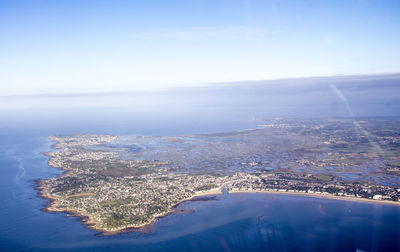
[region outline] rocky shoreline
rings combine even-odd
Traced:
[[[150,233],[155,223],[162,218],[173,214],[192,213],[194,211],[184,210],[176,211],[176,208],[181,204],[188,201],[205,201],[216,200],[215,195],[221,194],[214,191],[208,192],[203,192],[195,195],[176,204],[167,212],[156,217],[150,222],[143,225],[137,226],[130,226],[126,227],[116,230],[109,230],[100,228],[95,225],[98,224],[90,219],[92,219],[90,215],[84,215],[76,211],[68,209],[62,210],[58,210],[53,207],[57,204],[57,198],[51,197],[50,195],[46,194],[44,189],[41,185],[41,180],[39,180],[34,183],[36,184],[35,189],[38,190],[38,196],[48,201],[44,207],[41,210],[45,212],[52,213],[64,213],[70,216],[78,217],[78,220],[86,227],[90,229],[94,230],[98,232],[97,236],[104,236],[113,235],[131,232],[139,232],[145,234]],[[207,197],[209,196],[215,196],[213,197]]]
[[[197,201],[204,200],[210,200],[209,198],[205,199],[199,199],[199,197],[203,197],[209,195],[215,195],[215,191],[210,193],[206,192],[199,193],[192,196],[172,206],[169,211],[156,217],[149,222],[145,224],[138,226],[130,226],[126,227],[116,230],[109,230],[98,227],[98,223],[94,221],[90,215],[84,215],[74,210],[68,209],[64,209],[60,210],[55,208],[56,204],[57,206],[58,199],[47,194],[43,185],[43,179],[35,180],[35,188],[38,192],[38,196],[48,201],[44,207],[41,210],[45,212],[52,213],[64,213],[70,216],[77,217],[80,222],[86,227],[93,230],[97,231],[99,235],[103,236],[106,235],[114,235],[123,233],[134,232],[147,233],[151,232],[152,228],[156,221],[167,216],[171,214],[178,213],[188,213],[192,211],[175,212],[177,207],[184,202],[193,200]],[[47,164],[51,167],[63,170],[61,174],[57,175],[57,177],[62,177],[69,176],[70,170],[62,167],[54,166],[52,163],[53,156],[48,152],[42,153],[49,158]],[[56,142],[50,146],[54,149],[59,149],[58,142],[53,139],[51,140]]]

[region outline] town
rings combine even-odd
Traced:
[[[46,153],[50,157],[49,165],[64,169],[65,173],[57,177],[41,181],[38,187],[42,196],[51,200],[48,211],[68,212],[85,217],[87,226],[103,232],[115,232],[130,228],[138,228],[154,222],[158,217],[166,215],[178,204],[195,196],[224,192],[230,193],[241,192],[261,192],[298,193],[310,195],[352,199],[365,199],[386,202],[399,202],[400,197],[399,182],[399,138],[396,123],[379,121],[365,122],[353,122],[337,120],[325,121],[285,121],[279,120],[263,125],[258,129],[237,132],[190,136],[170,137],[139,137],[125,138],[120,136],[100,135],[82,135],[51,137],[57,151]],[[377,128],[376,124],[385,124],[384,130]],[[140,144],[143,148],[133,148],[131,144]],[[371,171],[377,176],[371,179]]]

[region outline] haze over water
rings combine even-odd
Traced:
[[[327,247],[333,250],[352,251],[357,250],[400,250],[399,238],[400,212],[398,207],[382,205],[288,196],[258,195],[237,195],[221,196],[215,201],[184,203],[178,208],[195,212],[168,216],[158,221],[150,234],[128,233],[110,237],[96,237],[96,232],[86,228],[74,217],[65,218],[65,214],[53,214],[40,211],[47,202],[37,197],[37,193],[34,189],[34,181],[55,176],[62,171],[47,166],[47,158],[41,154],[50,150],[51,143],[46,136],[64,134],[173,135],[235,130],[255,127],[271,117],[292,117],[296,118],[366,116],[399,116],[400,104],[398,97],[400,90],[398,75],[391,76],[343,77],[281,81],[237,83],[206,88],[189,88],[152,92],[106,95],[102,94],[50,95],[23,97],[1,97],[0,145],[0,192],[0,198],[3,203],[0,219],[0,250],[82,250],[136,250],[140,251],[169,250],[216,250],[237,251],[241,250],[262,251],[320,251]]]
[[[149,91],[117,93],[48,94],[32,96],[0,96],[0,129],[23,134],[32,133],[45,136],[49,134],[100,133],[160,135],[167,134],[171,135],[223,131],[248,128],[263,124],[264,120],[275,117],[310,118],[386,116],[400,116],[399,84],[400,75],[392,75],[383,75],[290,79],[284,80],[230,83],[220,83],[206,87],[180,88]]]

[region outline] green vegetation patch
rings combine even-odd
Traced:
[[[203,185],[195,188],[194,190],[197,191],[206,191],[219,187],[215,184],[205,184],[207,185]]]

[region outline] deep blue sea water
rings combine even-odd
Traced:
[[[167,216],[159,220],[150,234],[130,233],[104,237],[96,236],[96,232],[83,226],[76,217],[68,217],[61,213],[49,213],[41,211],[47,201],[38,197],[34,185],[35,180],[57,176],[61,171],[47,165],[48,158],[41,154],[50,150],[51,143],[46,136],[53,135],[83,133],[106,134],[170,135],[211,132],[250,128],[262,123],[264,118],[277,117],[317,117],[348,116],[352,113],[357,116],[400,116],[399,85],[390,81],[384,91],[371,84],[361,87],[348,84],[340,86],[336,81],[336,85],[350,101],[351,112],[329,87],[323,90],[318,86],[296,88],[292,87],[284,92],[275,88],[268,89],[258,86],[247,89],[230,88],[211,90],[206,89],[179,91],[172,94],[147,94],[119,96],[113,98],[100,96],[52,96],[0,98],[0,251],[172,251],[400,251],[400,208],[394,206],[279,195],[255,194],[221,196],[215,201],[185,202],[178,208],[194,212]]]
[[[0,251],[28,250],[33,251],[51,251],[55,250],[74,251],[201,251],[358,251],[400,251],[400,208],[394,206],[281,195],[255,194],[238,194],[222,195],[212,201],[184,202],[178,209],[193,211],[189,213],[170,215],[158,221],[150,234],[130,233],[104,237],[97,236],[95,231],[85,228],[76,217],[68,217],[61,213],[48,213],[40,210],[47,201],[37,197],[37,193],[34,189],[34,180],[38,178],[46,178],[57,175],[60,171],[47,165],[47,158],[40,154],[44,151],[48,151],[51,143],[46,137],[27,136],[19,137],[13,136],[0,144],[1,191],[0,242]]]

